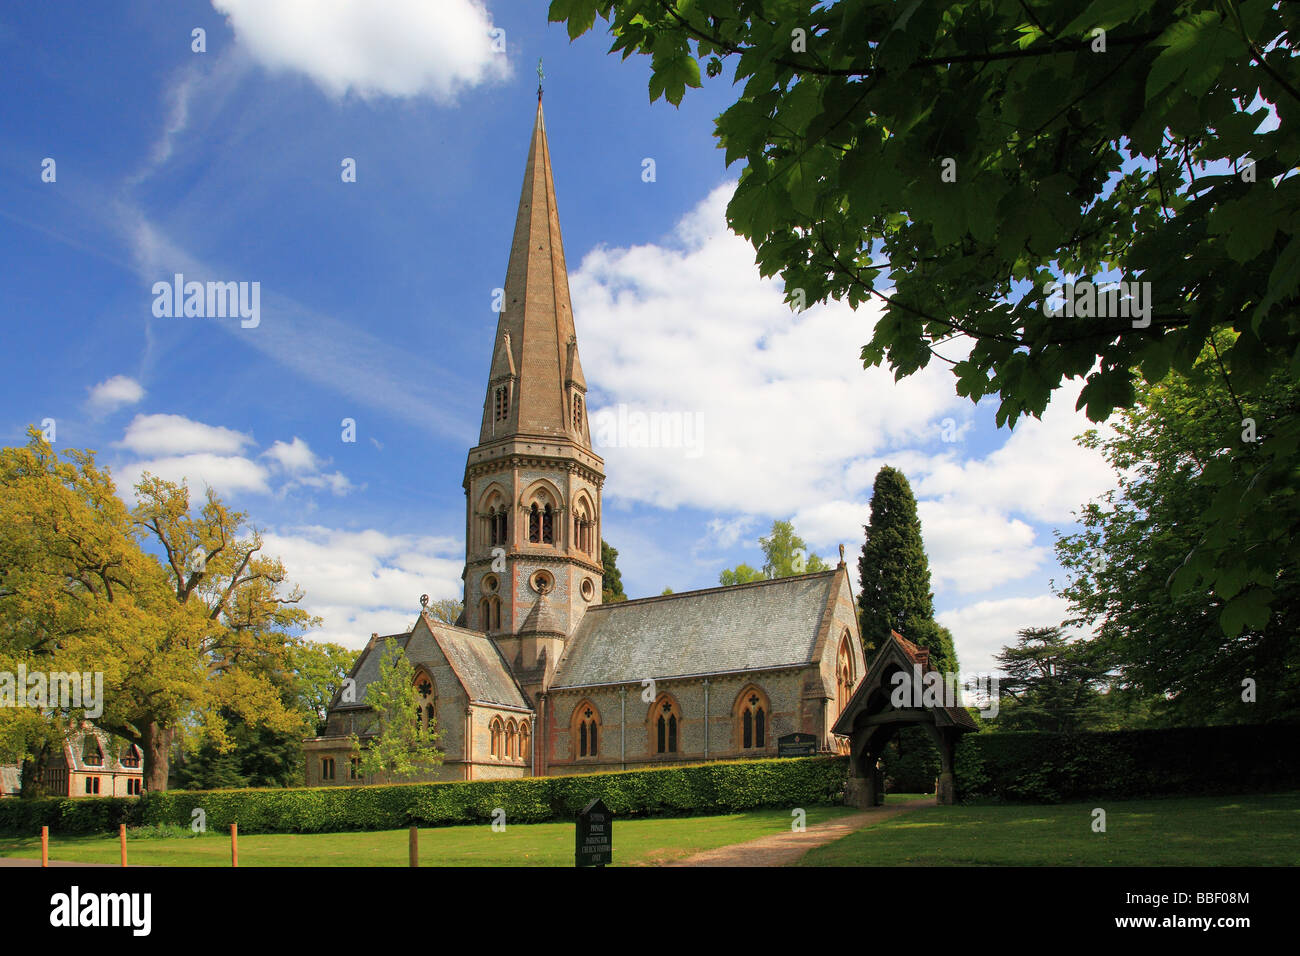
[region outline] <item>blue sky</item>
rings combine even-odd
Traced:
[[[27,423],[54,420],[57,448],[94,447],[124,493],[143,470],[214,487],[256,521],[326,623],[317,636],[355,645],[410,624],[422,593],[457,597],[463,552],[465,454],[476,438],[496,318],[490,301],[504,274],[534,111],[537,58],[544,57],[546,118],[592,424],[619,411],[688,416],[698,429],[690,448],[597,447],[607,462],[603,534],[615,547],[630,597],[715,585],[721,568],[762,559],[756,542],[776,518],[791,518],[814,550],[832,560],[842,541],[855,568],[875,472],[885,462],[904,469],[918,495],[940,619],[953,630],[964,668],[981,669],[1019,627],[1058,623],[1064,605],[1051,595],[1053,529],[1070,526],[1070,512],[1111,484],[1103,462],[1071,441],[1089,423],[1073,410],[1077,387],[1062,389],[1042,421],[996,430],[991,403],[972,407],[941,364],[902,383],[857,361],[875,313],[832,304],[791,315],[777,282],[759,279],[750,246],[726,232],[723,211],[738,169],[727,169],[712,137],[713,119],[736,95],[726,80],[708,81],[676,107],[647,100],[648,63],[606,55],[609,41],[600,31],[571,44],[562,26],[547,25],[544,3],[404,0],[336,2],[303,17],[295,0],[189,0],[169,3],[7,5],[0,15],[0,89],[7,117],[0,127],[0,303],[5,319],[0,429],[7,444],[21,443]],[[261,283],[260,324],[245,329],[238,319],[155,317],[152,285],[179,272],[189,279]],[[342,182],[341,163],[356,160],[356,183]],[[192,50],[194,28],[206,30],[206,53]],[[343,419],[356,421],[356,442],[343,441]],[[41,180],[44,159],[54,159],[55,181]]]

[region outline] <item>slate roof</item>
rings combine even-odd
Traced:
[[[538,599],[521,624],[518,633],[523,634],[564,634],[564,629],[561,625],[558,618],[544,595],[539,595]]]
[[[533,708],[514,679],[496,644],[485,634],[435,621],[426,612],[424,619],[468,695],[472,703],[501,705],[525,709]]]
[[[552,684],[553,689],[702,675],[802,665],[811,662],[822,620],[834,595],[836,570],[590,607],[568,643]]]
[[[520,689],[495,643],[485,634],[437,621],[425,612],[424,621],[472,703],[505,706],[529,710],[533,707]],[[411,632],[374,638],[359,658],[350,676],[356,681],[356,703],[340,703],[337,694],[331,710],[364,709],[365,688],[373,680],[377,679],[384,641],[392,638],[405,653],[410,642]],[[412,658],[410,663],[417,665],[430,662]]]

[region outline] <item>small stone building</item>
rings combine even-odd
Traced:
[[[141,796],[143,783],[142,754],[138,746],[110,735],[96,727],[87,724],[84,729],[70,735],[59,752],[50,755],[45,769],[44,780],[46,794],[50,796],[84,797],[89,796]]]
[[[426,779],[478,779],[579,772],[777,755],[777,738],[792,733],[812,735],[820,752],[846,752],[847,741],[831,729],[865,670],[855,606],[843,554],[835,570],[603,605],[601,543],[603,462],[593,449],[540,94],[491,359],[478,444],[468,454],[463,486],[466,496],[464,612],[455,627],[422,612],[411,632],[393,636],[414,666],[422,720],[436,719],[446,762]],[[349,742],[354,732],[364,742],[371,715],[364,702],[367,685],[376,678],[384,640],[375,635],[357,660],[346,701],[341,692],[330,706],[325,734],[305,741],[308,785],[365,784]]]

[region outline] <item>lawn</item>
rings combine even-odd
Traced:
[[[920,808],[810,851],[799,863],[805,866],[988,865],[1027,866],[1169,866],[1300,865],[1300,793],[1237,796],[1170,798],[1133,801],[1102,800],[1049,806],[1007,805]],[[1106,833],[1092,831],[1093,811],[1099,807],[1106,811]]]
[[[573,866],[575,823],[508,824],[502,832],[494,832],[489,824],[420,829],[420,863],[425,866]],[[614,865],[653,865],[709,849],[787,831],[791,825],[791,810],[777,809],[717,816],[615,820]],[[240,866],[407,866],[408,830],[322,834],[241,834],[238,841]],[[132,835],[128,830],[128,862],[134,865],[230,866],[229,833],[167,837]],[[50,859],[117,864],[121,861],[117,836],[75,836],[50,833]],[[30,838],[0,837],[0,856],[40,858],[40,835]],[[828,822],[852,812],[851,807],[807,807],[807,826]]]

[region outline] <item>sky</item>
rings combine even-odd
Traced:
[[[544,3],[510,0],[185,0],[88,5],[54,0],[0,9],[0,303],[6,347],[0,351],[0,438],[20,445],[30,424],[51,426],[56,449],[94,448],[126,499],[143,472],[214,489],[253,520],[323,623],[311,636],[359,648],[371,634],[406,630],[422,595],[460,597],[465,511],[462,473],[480,421],[496,320],[491,301],[503,282],[536,104],[538,58],[544,59],[545,114],[593,435],[606,464],[602,522],[630,598],[714,586],[723,567],[763,564],[757,538],[788,518],[812,549],[833,564],[843,543],[854,578],[875,472],[887,463],[904,471],[917,496],[939,621],[952,629],[963,671],[984,671],[1020,628],[1056,624],[1066,615],[1052,543],[1082,505],[1114,485],[1106,463],[1072,439],[1091,425],[1074,407],[1079,383],[1062,387],[1041,419],[995,428],[995,402],[961,399],[943,362],[896,384],[887,368],[863,369],[859,356],[878,310],[831,303],[792,313],[778,280],[760,278],[751,246],[727,231],[723,212],[741,169],[724,165],[712,121],[739,93],[724,76],[688,93],[679,107],[649,100],[646,58],[619,59],[601,28],[571,43],[563,26],[546,23]],[[168,315],[154,289],[179,273],[188,281],[257,283],[259,308],[247,318]],[[625,424],[654,414],[685,425],[674,447],[645,447]]]

